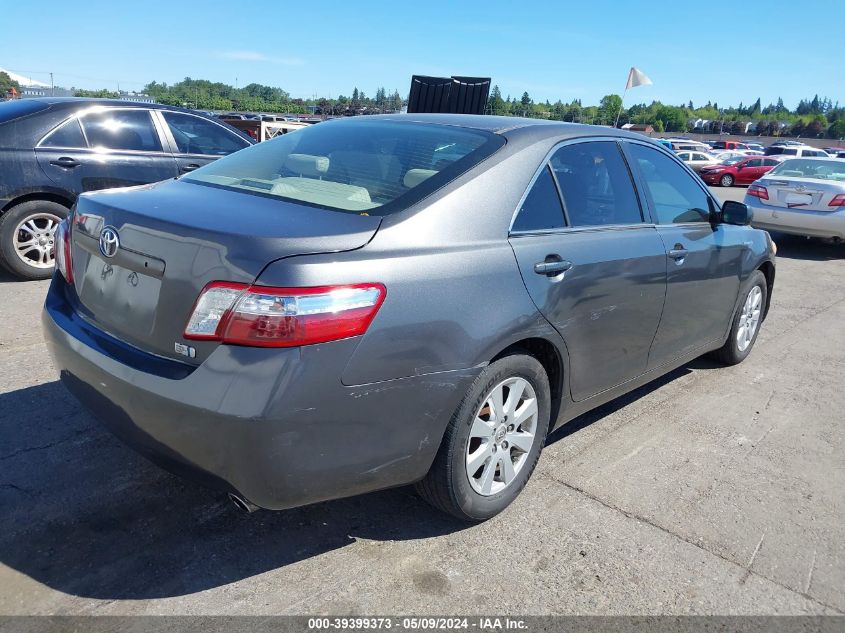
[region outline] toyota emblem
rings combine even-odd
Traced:
[[[106,257],[110,258],[115,256],[119,247],[119,238],[117,230],[113,227],[107,226],[100,232],[99,245],[101,253]]]

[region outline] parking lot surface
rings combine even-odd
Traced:
[[[19,283],[0,273],[0,602],[1,614],[406,614],[410,613],[599,614],[829,614],[845,612],[845,387],[845,246],[778,237],[779,259],[773,306],[752,355],[739,366],[724,369],[703,358],[564,426],[551,436],[533,479],[515,503],[501,516],[479,526],[465,526],[432,510],[408,489],[399,489],[283,512],[240,513],[222,496],[177,479],[146,462],[103,430],[57,382],[41,337],[39,314],[47,282]],[[741,200],[744,189],[716,190],[717,195]]]

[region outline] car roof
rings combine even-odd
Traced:
[[[99,98],[75,97],[40,97],[27,100],[46,104],[50,106],[72,106],[103,105],[123,107],[130,107],[160,109],[170,110],[184,112],[189,112],[200,115],[205,114],[198,111],[178,107],[155,103],[147,103],[135,101],[117,99]]]
[[[411,122],[446,125],[489,132],[506,136],[528,134],[539,137],[614,136],[644,140],[654,140],[642,135],[611,127],[517,117],[486,115],[412,113],[408,114],[372,115],[365,118],[372,120]]]

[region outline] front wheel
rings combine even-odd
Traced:
[[[0,217],[0,263],[19,278],[27,280],[47,279],[52,275],[55,262],[55,234],[58,223],[68,215],[69,209],[53,201],[33,200],[18,204],[4,212]]]
[[[730,333],[723,347],[712,354],[716,359],[727,365],[734,365],[743,361],[750,353],[756,341],[765,310],[768,289],[765,277],[761,271],[757,270],[751,277],[750,284],[738,311],[734,317]]]
[[[720,182],[721,186],[726,187],[731,187],[734,182],[733,176],[729,174],[725,174],[720,178]]]
[[[543,447],[550,423],[550,392],[548,378],[542,365],[528,354],[516,353],[499,359],[486,367],[471,386],[451,420],[430,471],[416,487],[420,495],[436,507],[465,521],[481,521],[491,518],[506,508],[524,488],[536,465]]]

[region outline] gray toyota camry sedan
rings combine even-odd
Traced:
[[[719,203],[697,177],[669,151],[638,135],[597,127],[512,118],[451,115],[393,115],[328,121],[236,153],[179,178],[152,185],[84,194],[57,234],[57,266],[43,314],[45,336],[64,385],[119,437],[161,466],[226,491],[240,507],[280,509],[412,483],[435,506],[468,521],[484,520],[505,509],[531,476],[550,430],[707,352],[729,365],[749,355],[769,307],[775,274],[774,246],[766,232],[751,228],[748,207],[737,202]]]

